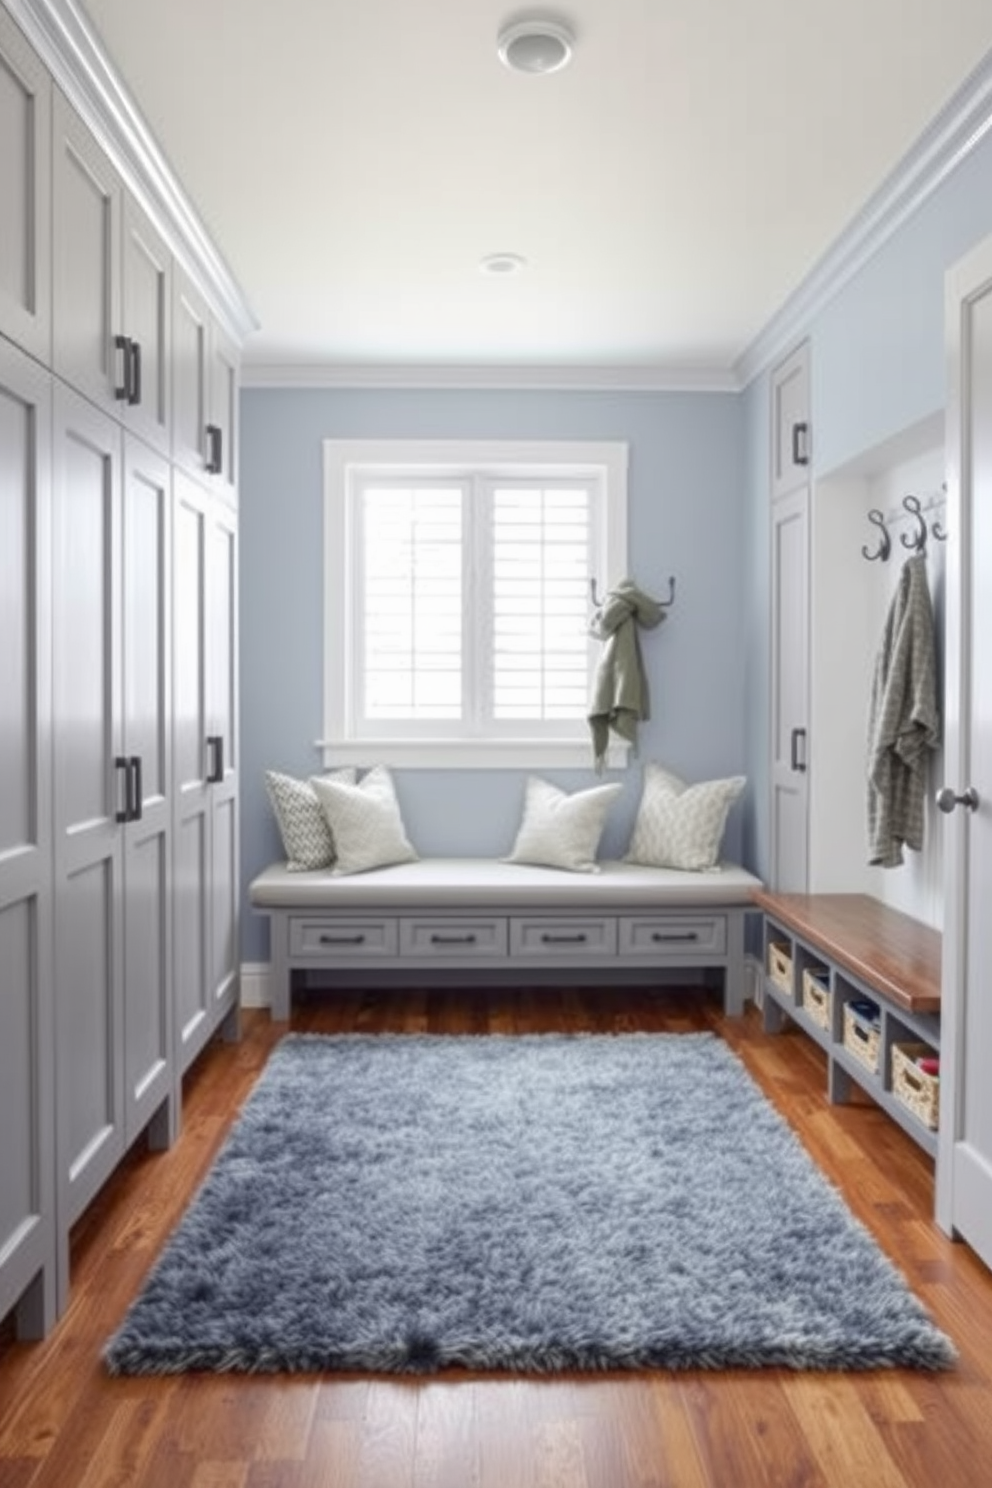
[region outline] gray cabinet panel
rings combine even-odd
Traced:
[[[128,764],[132,819],[124,824],[124,1000],[125,1138],[130,1143],[165,1099],[179,1100],[172,1083],[172,951],[170,906],[172,823],[171,790],[171,472],[164,459],[130,436],[125,439],[122,530],[122,750]]]
[[[208,364],[209,312],[203,299],[180,270],[176,268],[173,285],[173,429],[172,452],[174,461],[196,476],[202,477],[205,471],[205,446],[209,399]]]
[[[171,326],[172,260],[168,247],[132,198],[126,194],[123,201],[123,244],[122,251],[124,335],[133,343],[132,355],[137,358],[138,380],[123,408],[127,426],[167,456],[171,448]]]
[[[67,1230],[109,1174],[124,1148],[122,1067],[119,1052],[123,1036],[123,987],[122,840],[118,817],[125,799],[124,784],[115,763],[122,753],[120,628],[120,431],[113,421],[65,387],[58,387],[55,398],[54,498],[53,679],[54,704],[60,723],[54,737],[55,1000],[56,1062],[59,1095],[57,1131],[61,1293],[68,1292]]]
[[[207,964],[207,910],[205,886],[208,881],[207,842],[208,821],[205,810],[187,810],[188,803],[178,808],[175,833],[173,894],[175,949],[174,968],[174,999],[175,1037],[178,1063],[184,1070],[211,1033]]]
[[[122,187],[116,172],[96,141],[57,88],[53,100],[53,354],[55,370],[86,396],[113,413],[117,410],[116,390],[122,382],[121,357],[114,340],[121,329],[120,255]]]
[[[51,508],[50,452],[51,378],[30,358],[0,339],[0,679],[0,976],[0,1318],[16,1305],[20,1335],[35,1336],[52,1324],[56,1312],[53,997],[52,963],[51,754]]]
[[[51,83],[47,72],[14,22],[0,9],[0,201],[3,205],[3,229],[0,233],[0,331],[47,364],[51,349]]]

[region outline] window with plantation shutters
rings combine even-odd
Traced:
[[[325,451],[325,762],[524,765],[589,763],[588,700],[598,650],[589,633],[591,579],[607,586],[625,572],[626,449],[624,445],[326,441]]]

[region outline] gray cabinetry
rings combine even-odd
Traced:
[[[201,1049],[221,1019],[231,1016],[237,1000],[237,872],[238,840],[237,805],[238,763],[236,669],[236,534],[233,514],[198,484],[176,470],[173,586],[175,622],[174,696],[176,1033],[177,1060],[183,1070]]]
[[[0,1318],[16,1305],[20,1336],[40,1336],[55,1317],[54,1105],[52,971],[50,580],[50,375],[25,355],[0,339],[0,599],[3,617],[3,643],[0,647]]]
[[[58,725],[54,745],[56,1066],[59,1093],[57,1141],[61,1238],[109,1175],[129,1142],[156,1117],[152,1140],[166,1142],[174,1127],[176,1094],[171,1053],[171,864],[169,610],[169,468],[151,451],[123,435],[114,421],[67,388],[57,387],[54,417],[54,700]],[[59,1258],[61,1290],[68,1285],[65,1243]]]
[[[172,256],[164,240],[123,185],[108,156],[57,88],[54,95],[53,210],[54,299],[53,320],[54,370],[81,393],[167,455],[171,445],[171,338]]]
[[[125,357],[115,341],[122,329],[121,262],[121,217],[123,188],[116,169],[60,91],[55,88],[53,104],[53,366],[57,374],[106,411],[115,413],[124,393],[126,375]]]
[[[0,202],[2,206],[2,228],[0,232],[0,331],[47,365],[50,358],[51,314],[51,82],[47,71],[9,15],[0,9]]]
[[[238,350],[213,317],[202,295],[177,267],[173,293],[173,459],[189,473],[231,504],[236,504],[237,476],[237,442]]]

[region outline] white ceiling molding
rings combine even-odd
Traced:
[[[241,344],[259,325],[238,284],[144,122],[139,110],[111,65],[91,25],[74,0],[4,0],[7,8],[22,28],[61,89],[112,158],[125,184],[169,242],[171,249],[204,294],[227,331]]]
[[[691,368],[583,366],[473,365],[288,365],[244,362],[241,371],[242,387],[275,388],[504,390],[618,391],[627,392],[737,392],[741,388],[734,370],[723,368]]]
[[[979,144],[992,126],[992,51],[986,55],[920,137],[918,141],[865,204],[735,363],[736,382],[743,388],[808,333],[811,321],[822,309]]]

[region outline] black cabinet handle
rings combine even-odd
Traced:
[[[130,340],[127,355],[127,401],[130,406],[140,405],[142,398],[142,379],[141,346],[137,341]]]
[[[207,447],[206,469],[212,474],[221,474],[223,467],[223,432],[220,426],[213,424],[206,425]]]
[[[320,934],[318,943],[328,945],[356,945],[363,944],[366,938],[364,932],[351,935],[342,935]]]
[[[131,804],[131,774],[127,757],[117,756],[114,761],[114,767],[118,774],[118,797],[120,801],[120,772],[123,772],[123,806],[118,808],[115,814],[115,822],[120,823],[125,823],[130,820]]]
[[[475,933],[469,933],[461,935],[446,935],[433,933],[430,938],[430,943],[435,944],[455,945],[464,944],[475,944],[477,939]]]
[[[791,731],[790,742],[791,753],[790,764],[792,770],[801,773],[807,770],[805,745],[806,741],[806,728],[795,728]],[[802,745],[802,753],[800,757],[800,741]]]
[[[207,783],[222,783],[224,776],[224,746],[223,735],[207,736],[207,743],[210,759],[209,767],[206,779]]]
[[[585,943],[588,939],[587,934],[583,932],[573,934],[563,934],[543,933],[541,937],[542,943],[549,944],[570,944]]]
[[[807,466],[809,462],[808,433],[809,425],[805,422],[799,422],[792,425],[792,461],[795,466]]]
[[[143,815],[142,761],[140,756],[132,755],[129,762],[129,820],[141,820]]]
[[[116,350],[122,353],[121,360],[121,381],[114,386],[114,398],[119,401],[130,401],[131,371],[131,339],[123,335],[115,335],[114,344]]]
[[[653,932],[652,937],[652,942],[677,942],[681,943],[698,941],[699,937],[698,932]]]

